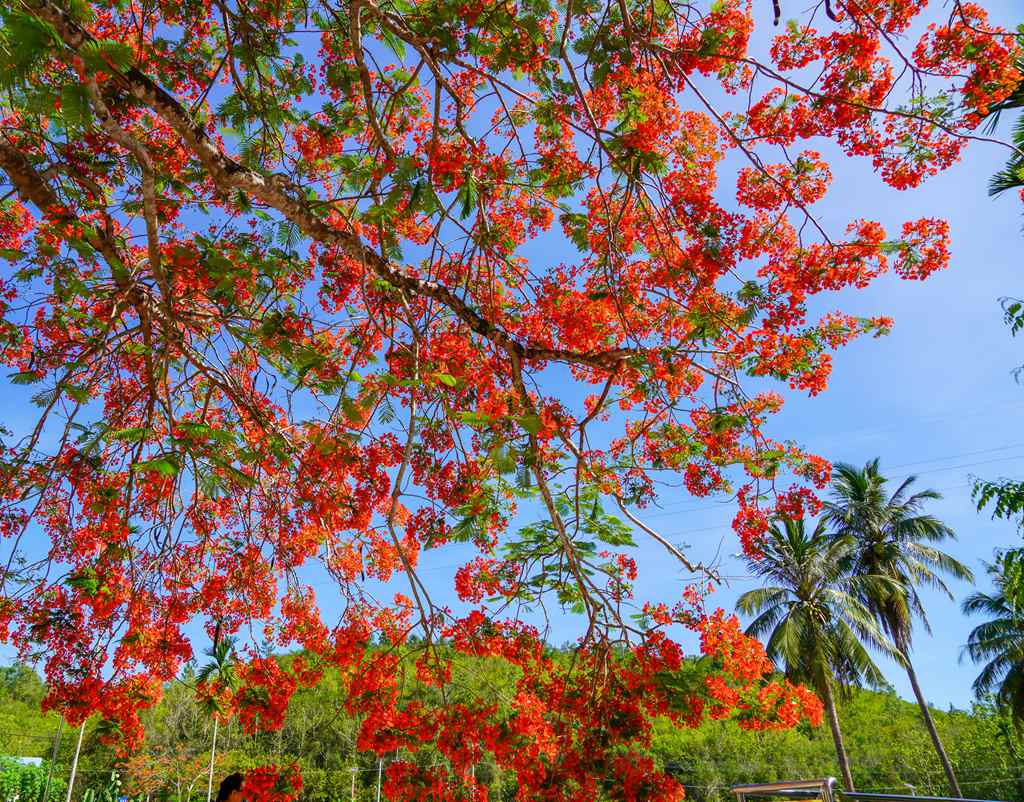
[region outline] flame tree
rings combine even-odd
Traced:
[[[947,263],[947,226],[939,219],[909,220],[895,233],[851,210],[849,225],[828,231],[811,209],[829,191],[830,167],[810,139],[904,189],[953,164],[988,110],[1018,84],[1016,39],[988,23],[982,7],[958,1],[925,30],[920,0],[833,0],[809,9],[644,0],[11,0],[0,9],[2,243],[0,358],[10,371],[8,428],[0,442],[0,632],[27,657],[44,660],[49,705],[75,725],[96,712],[127,753],[143,738],[138,717],[206,638],[238,640],[237,685],[204,684],[211,705],[252,731],[278,729],[294,689],[316,683],[327,665],[341,669],[361,751],[412,753],[429,743],[446,765],[390,764],[384,786],[390,801],[479,793],[470,767],[483,756],[515,775],[520,799],[680,799],[682,788],[643,757],[654,715],[686,724],[732,714],[753,729],[820,719],[821,705],[807,689],[772,679],[763,648],[703,602],[704,582],[652,603],[633,600],[636,547],[662,549],[688,573],[703,569],[644,520],[661,484],[676,482],[694,496],[733,493],[742,548],[754,554],[773,511],[798,516],[829,476],[826,461],[770,438],[766,425],[783,401],[768,385],[816,394],[827,384],[831,352],[858,335],[885,331],[888,319],[808,313],[815,295],[864,286],[888,270],[918,280]],[[512,697],[445,703],[450,650],[508,661],[517,677]],[[552,658],[523,609],[579,615],[582,633],[570,662]],[[433,587],[417,569],[424,550],[471,542],[479,553],[456,572],[454,591]],[[293,798],[302,784],[294,769],[267,766],[246,783],[253,796]],[[307,580],[314,569],[332,577],[335,617],[324,614]],[[686,628],[698,634],[704,659],[686,663],[677,639]],[[379,601],[367,583],[402,580],[403,592]],[[403,695],[407,681],[433,687],[436,694]],[[270,652],[301,650],[286,670]]]

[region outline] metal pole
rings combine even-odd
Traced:
[[[61,715],[55,737],[54,744],[51,756],[51,760],[47,776],[42,802],[48,802],[48,797],[52,776],[53,768],[59,748],[61,733],[64,721],[63,715]]]
[[[376,802],[380,802],[381,792],[382,770],[383,761],[381,757],[378,762],[378,774],[377,783],[376,798]]]
[[[86,721],[83,721],[80,730],[77,742],[72,765],[65,802],[71,802],[72,794],[76,776],[78,763],[86,725]]]
[[[352,767],[351,770],[352,774],[351,779],[351,798],[352,802],[355,802],[355,789],[356,773],[358,769],[356,767]]]
[[[214,723],[212,745],[208,777],[208,786],[206,802],[210,802],[212,797],[212,787],[216,749],[219,721],[214,712]]]

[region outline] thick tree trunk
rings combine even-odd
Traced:
[[[214,728],[208,779],[208,783],[207,802],[211,802],[214,766],[216,750],[216,746],[219,720],[214,715]]]
[[[830,682],[826,679],[821,689],[821,693],[833,738],[838,760],[843,778],[844,786],[847,791],[854,791],[854,786],[852,776],[844,744],[834,698]]]
[[[951,794],[955,797],[962,797],[962,793],[948,757],[945,751],[920,687],[917,680],[916,675],[908,655],[904,654],[905,668],[925,723],[947,778]]]
[[[70,774],[65,802],[71,802],[76,776],[78,763],[86,725],[86,721],[83,721],[77,742]]]

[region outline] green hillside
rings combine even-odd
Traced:
[[[355,797],[362,802],[375,800],[378,765],[372,755],[353,753],[356,722],[340,710],[335,682],[329,676],[319,687],[296,693],[282,731],[253,737],[245,735],[234,721],[221,730],[215,777],[261,763],[299,761],[304,772],[304,802],[342,802],[352,797],[352,768],[356,768]],[[688,788],[688,798],[710,802],[728,799],[728,787],[737,783],[836,775],[833,746],[826,728],[801,727],[788,732],[747,732],[728,721],[708,721],[695,730],[680,729],[659,721],[654,749],[656,762],[669,768]],[[944,793],[943,776],[916,707],[893,694],[859,691],[843,702],[840,710],[858,789],[937,795]],[[212,722],[196,705],[186,678],[168,687],[164,700],[147,717],[146,751],[120,766],[126,793],[155,802],[204,801]],[[1024,800],[1024,749],[1019,748],[1005,720],[988,706],[977,705],[970,711],[935,712],[936,720],[967,796],[985,799]],[[0,668],[0,753],[49,758],[59,723],[55,716],[39,714],[38,705],[44,690],[39,678],[28,668]],[[100,743],[94,724],[87,726],[74,796],[78,800],[87,788],[101,789],[117,764],[112,753]],[[463,672],[465,692],[474,694],[509,684],[509,674],[496,665],[480,663]],[[78,732],[64,727],[59,742],[52,786],[61,802]],[[482,761],[476,775],[491,784],[493,799],[511,799],[515,791],[513,780]],[[433,761],[431,754],[421,754],[421,761]]]

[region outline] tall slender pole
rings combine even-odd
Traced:
[[[351,798],[352,802],[355,802],[355,785],[357,768],[352,766],[351,771]]]
[[[78,763],[86,725],[86,721],[82,721],[73,760],[66,796],[65,802],[71,802],[72,794],[76,776]]]
[[[381,757],[378,762],[378,774],[377,783],[376,798],[376,802],[380,802],[381,792],[382,770],[383,763],[383,759]]]
[[[215,714],[214,716],[214,727],[211,754],[208,778],[208,783],[207,802],[210,802],[212,797],[212,787],[217,738],[219,722]]]
[[[54,764],[56,760],[60,742],[61,733],[64,721],[63,715],[61,715],[56,733],[46,782],[42,802],[48,802],[48,798]]]

